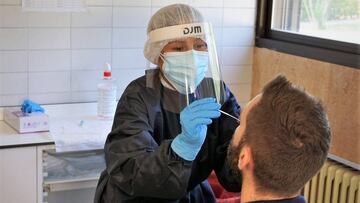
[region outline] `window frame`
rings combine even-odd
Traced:
[[[322,61],[341,65],[348,66],[353,68],[360,69],[360,45],[352,43],[344,42],[322,38],[275,30],[271,30],[272,14],[273,0],[257,0],[256,36],[255,41],[255,45],[256,47],[272,49],[281,52],[299,56]]]

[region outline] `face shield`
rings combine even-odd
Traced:
[[[212,97],[216,99],[218,103],[222,104],[225,94],[224,88],[219,67],[213,30],[211,24],[207,23],[191,23],[161,28],[151,31],[148,35],[148,40],[145,46],[162,48],[160,50],[151,50],[154,52],[159,52],[157,61],[159,66],[159,75],[164,91],[172,91],[170,104],[166,104],[174,111],[180,111],[186,106],[195,100],[208,97]]]

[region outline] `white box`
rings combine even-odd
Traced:
[[[41,132],[45,131],[49,131],[49,117],[47,114],[40,112],[27,113],[23,113],[19,108],[5,108],[4,111],[4,121],[20,133]]]

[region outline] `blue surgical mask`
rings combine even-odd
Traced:
[[[206,73],[208,69],[208,63],[209,59],[208,52],[202,51],[191,50],[184,52],[169,52],[164,54],[163,57],[164,62],[163,67],[163,71],[164,75],[169,82],[174,86],[177,91],[183,94],[192,93],[194,92],[196,88],[204,78]]]

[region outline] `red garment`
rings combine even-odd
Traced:
[[[240,203],[240,194],[238,193],[227,192],[220,184],[217,179],[216,175],[213,171],[208,178],[208,181],[211,186],[216,198],[217,203]]]

